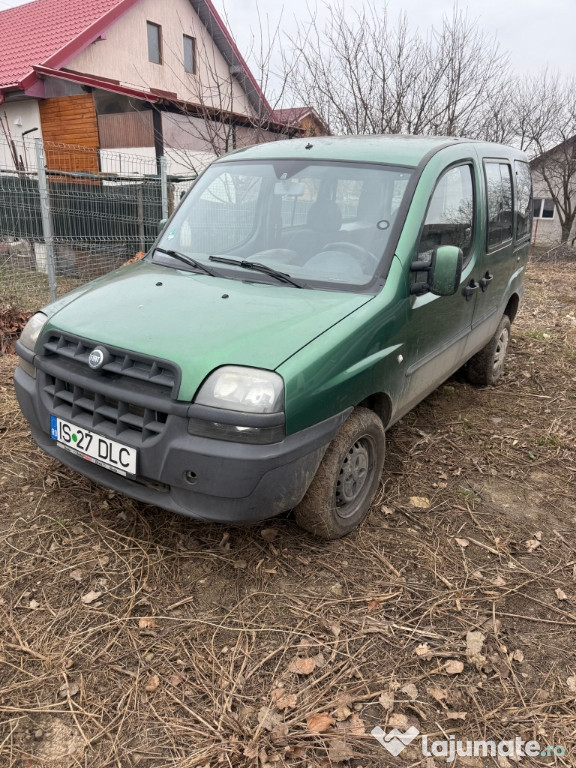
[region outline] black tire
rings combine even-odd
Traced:
[[[341,538],[356,528],[368,512],[379,484],[385,457],[385,431],[380,418],[372,411],[363,407],[357,407],[342,426],[328,447],[315,476],[306,494],[294,511],[297,524],[307,531],[325,540],[331,540]]]
[[[504,315],[494,335],[485,347],[470,359],[466,365],[466,375],[471,384],[483,386],[495,385],[503,373],[510,339],[510,332],[511,324],[508,316]]]

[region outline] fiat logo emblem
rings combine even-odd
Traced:
[[[95,370],[101,368],[105,361],[105,352],[99,348],[94,348],[90,353],[88,359],[88,363],[90,368]]]

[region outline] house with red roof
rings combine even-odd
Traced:
[[[319,136],[330,136],[331,132],[329,127],[313,107],[308,106],[283,109],[277,109],[273,111],[273,117],[275,121],[288,127],[297,129],[301,131],[301,135],[308,137]]]
[[[305,130],[293,114],[274,112],[210,0],[38,0],[0,12],[0,117],[4,117],[4,128],[15,140],[31,131],[45,141],[101,149],[119,150],[152,158],[171,153],[176,164],[197,169],[218,154],[259,141],[305,135]],[[98,163],[97,153],[78,154],[82,164]],[[100,168],[84,167],[76,170],[96,170]]]

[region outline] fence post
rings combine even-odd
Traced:
[[[35,142],[36,159],[38,178],[43,237],[45,250],[48,280],[51,300],[57,299],[57,291],[55,267],[54,241],[46,172],[46,159],[42,139],[36,137]]]
[[[168,196],[167,173],[167,164],[165,156],[160,156],[160,170],[161,190],[162,212],[162,219],[167,219],[169,214],[168,209]]]

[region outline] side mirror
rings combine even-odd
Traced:
[[[461,279],[463,263],[463,253],[461,249],[455,246],[446,245],[438,247],[433,254],[431,271],[429,274],[429,284],[430,290],[434,295],[443,296],[453,295],[458,289]]]
[[[411,287],[411,293],[417,295],[429,291],[433,294],[439,296],[453,295],[458,289],[461,279],[463,264],[463,251],[456,246],[444,245],[433,250],[430,258],[425,261],[414,261],[410,268],[412,272],[426,273],[426,281],[413,283]]]
[[[159,235],[162,231],[168,220],[167,218],[164,218],[160,220],[158,224],[158,233]]]

